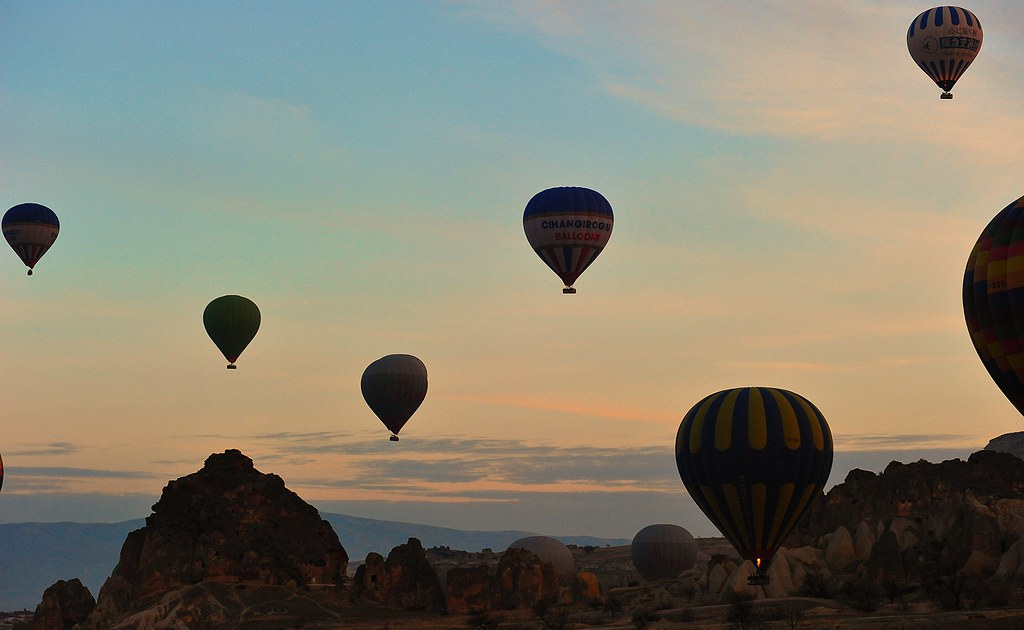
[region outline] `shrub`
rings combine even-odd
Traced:
[[[726,620],[738,624],[744,628],[754,621],[753,600],[753,596],[737,593],[732,599],[727,612]]]
[[[617,595],[613,593],[609,593],[605,598],[604,605],[604,611],[612,617],[617,617],[624,612],[624,605]]]
[[[835,584],[833,579],[825,573],[814,571],[806,571],[801,590],[801,594],[812,597],[818,598],[829,599],[833,597],[835,592]]]
[[[635,628],[638,630],[643,630],[647,628],[653,623],[661,619],[660,614],[653,610],[648,608],[639,608],[633,611],[631,619]]]
[[[869,580],[867,581],[849,581],[844,586],[844,599],[855,609],[862,612],[874,612],[878,610],[880,603],[880,590],[878,586],[875,582]]]

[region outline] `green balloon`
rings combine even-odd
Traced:
[[[256,335],[261,322],[260,312],[255,303],[244,297],[236,295],[227,295],[215,299],[207,305],[203,315],[204,325],[209,336],[229,362],[228,369],[235,369],[235,361]]]

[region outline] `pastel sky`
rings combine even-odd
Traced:
[[[966,332],[960,294],[966,256],[990,217],[1024,193],[1024,39],[1024,3],[977,0],[968,6],[985,25],[984,47],[947,102],[907,55],[906,26],[928,5],[903,1],[653,2],[0,2],[0,210],[28,200],[49,206],[61,217],[60,237],[30,279],[12,251],[0,256],[0,449],[6,466],[0,521],[113,521],[146,516],[167,481],[197,470],[209,454],[237,447],[320,510],[468,529],[510,529],[629,538],[648,523],[675,522],[702,536],[716,532],[684,492],[671,451],[682,414],[710,392],[746,385],[781,386],[813,400],[831,424],[837,454],[831,484],[855,466],[879,472],[889,461],[965,457],[998,435],[1024,428],[1020,416],[988,378]],[[599,189],[615,209],[615,227],[609,245],[568,296],[524,239],[522,210],[536,191],[568,185]],[[427,364],[430,390],[396,444],[362,401],[358,379],[369,362],[389,353],[413,353]],[[243,294],[259,304],[264,323],[232,372],[202,329],[203,307],[222,294]]]

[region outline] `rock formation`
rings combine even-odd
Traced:
[[[1015,432],[1002,435],[992,439],[989,442],[985,447],[986,450],[1008,453],[1024,460],[1024,432]]]
[[[558,603],[562,592],[562,603],[593,603],[602,599],[601,589],[596,576],[585,572],[573,577],[571,585],[563,589],[559,587],[557,570],[552,563],[543,563],[533,552],[520,548],[509,548],[502,556],[497,566],[492,569],[486,564],[451,569],[446,573],[444,596],[448,613],[463,613],[532,608],[538,603],[553,604]]]
[[[380,554],[370,553],[362,566],[358,567],[354,579],[352,598],[358,602],[384,605],[405,610],[432,611],[445,611],[444,591],[439,578],[426,556],[426,552],[417,538],[410,538],[407,543],[393,548],[385,561]]]
[[[27,630],[70,630],[74,625],[83,621],[93,610],[96,604],[95,600],[88,588],[83,585],[78,578],[67,581],[60,580],[45,590],[41,603],[37,606],[33,619],[27,626],[22,626]]]
[[[117,566],[100,591],[97,605],[84,628],[153,627],[158,619],[172,624],[171,617],[183,624],[216,624],[237,621],[242,610],[276,610],[280,618],[280,602],[293,599],[295,592],[340,600],[349,558],[330,525],[320,517],[318,511],[287,489],[280,477],[255,470],[252,460],[235,449],[209,456],[202,470],[168,483],[143,528],[131,532],[124,543]],[[329,603],[310,607],[313,615],[328,616]],[[302,604],[296,600],[284,607],[301,608]]]

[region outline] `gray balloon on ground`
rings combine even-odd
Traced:
[[[549,563],[554,565],[556,573],[560,578],[569,577],[575,574],[575,562],[570,551],[566,545],[556,539],[545,536],[529,536],[515,541],[509,545],[508,549],[518,548],[530,551],[543,563]]]
[[[682,527],[671,524],[656,524],[645,527],[636,534],[632,542],[631,549],[632,561],[638,572],[648,581],[655,581],[674,577],[694,566],[698,551],[696,541],[689,531]]]

